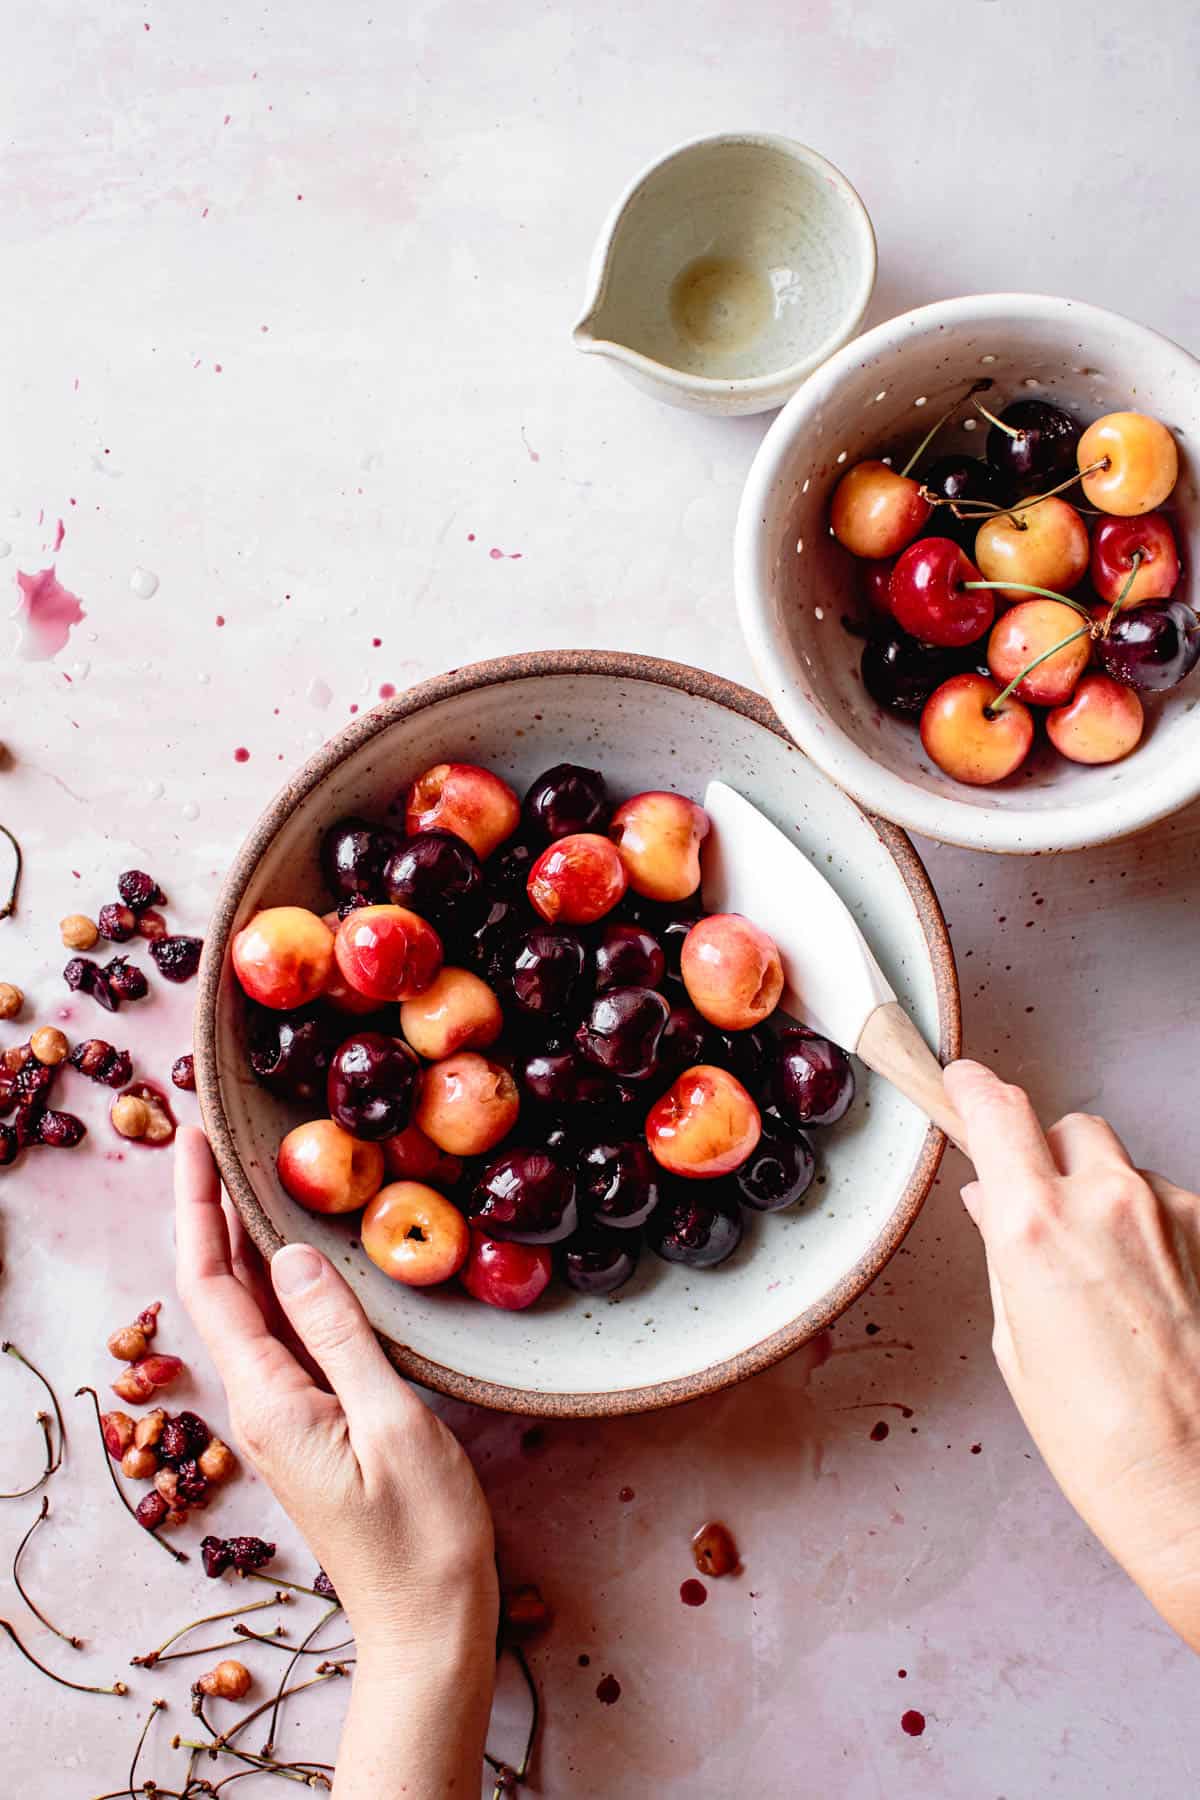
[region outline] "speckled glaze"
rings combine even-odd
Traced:
[[[1200,549],[1200,494],[1191,446],[1200,438],[1200,363],[1171,340],[1114,313],[1070,300],[1027,294],[990,294],[940,302],[887,321],[832,357],[785,408],[768,433],[749,472],[737,524],[735,570],[741,623],[761,682],[788,730],[813,761],[864,805],[907,828],[965,847],[1013,853],[1047,853],[1097,845],[1143,829],[1200,797],[1200,681],[1148,700],[1146,737],[1125,762],[1093,768],[1070,763],[1042,741],[1016,775],[996,786],[972,789],[956,783],[930,763],[915,729],[876,707],[859,680],[860,644],[843,629],[842,616],[858,610],[856,565],[829,535],[828,500],[842,471],[865,456],[891,452],[902,462],[939,415],[978,378],[991,377],[990,409],[1001,409],[1013,399],[1039,397],[1066,408],[1085,422],[1126,407],[1154,414],[1178,434],[1180,476],[1170,502],[1185,570],[1178,595],[1196,602],[1194,568]],[[983,454],[987,426],[966,408],[938,437],[935,450]]]
[[[830,161],[790,138],[763,133],[732,133],[698,139],[679,146],[643,170],[622,193],[598,239],[589,272],[587,301],[573,338],[580,351],[609,356],[625,377],[660,401],[712,415],[745,415],[778,408],[819,364],[858,330],[870,301],[876,273],[876,245],[869,215],[854,187]],[[671,306],[672,284],[699,258],[732,259],[762,283],[770,302],[762,325],[735,344],[698,344],[676,329]]]
[[[252,1081],[239,1042],[239,996],[228,966],[231,935],[258,906],[290,900],[322,906],[316,852],[321,831],[344,811],[380,814],[393,794],[430,763],[451,757],[492,765],[521,788],[543,768],[569,756],[604,770],[618,795],[656,784],[699,794],[713,773],[739,787],[818,862],[866,929],[898,993],[945,1059],[959,1052],[959,1001],[953,958],[940,909],[915,851],[901,832],[867,817],[794,749],[763,699],[717,676],[651,658],[596,652],[551,652],[505,658],[452,672],[403,693],[350,726],[313,758],[267,810],[233,862],[206,938],[196,1019],[196,1071],[203,1114],[229,1193],[265,1255],[299,1235],[316,1243],[347,1272],[397,1367],[420,1382],[460,1399],[516,1412],[581,1416],[647,1411],[717,1390],[774,1363],[828,1325],[864,1290],[896,1248],[921,1208],[945,1142],[904,1099],[869,1076],[847,1121],[820,1138],[825,1182],[796,1213],[749,1219],[745,1242],[728,1266],[707,1275],[669,1268],[647,1253],[627,1290],[605,1302],[557,1289],[528,1314],[506,1314],[477,1304],[454,1287],[425,1294],[391,1285],[357,1248],[347,1223],[308,1215],[283,1193],[273,1172],[276,1143],[296,1117]]]

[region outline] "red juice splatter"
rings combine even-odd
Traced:
[[[17,584],[22,597],[15,616],[21,627],[21,634],[16,653],[26,660],[50,660],[65,647],[73,627],[87,616],[81,600],[60,583],[52,566],[37,573],[17,572]]]
[[[350,714],[353,715],[357,713],[359,709],[358,703],[350,703],[349,710]]]
[[[372,647],[381,647],[382,643],[382,639],[377,636],[372,638]]]
[[[226,624],[225,616],[217,614],[215,620],[215,624],[217,628],[222,628]]]
[[[395,696],[396,690],[395,684],[389,682],[383,682],[379,689],[379,697],[382,699],[388,699]]]
[[[683,1604],[690,1607],[698,1607],[706,1603],[708,1596],[707,1590],[700,1581],[690,1577],[682,1582],[680,1588],[680,1598]]]
[[[910,1709],[903,1714],[901,1720],[901,1728],[908,1736],[917,1737],[923,1734],[926,1724],[925,1716],[921,1712]]]
[[[629,1504],[635,1497],[635,1490],[629,1486],[623,1486],[618,1493],[618,1500],[622,1503]]]
[[[473,531],[467,534],[467,541],[472,542],[476,541],[476,535]]]
[[[612,1674],[606,1674],[601,1679],[596,1688],[596,1696],[604,1705],[612,1705],[619,1699],[621,1692],[620,1684]]]
[[[980,1454],[982,1450],[982,1446],[981,1443],[976,1443],[971,1445],[970,1449],[970,1453],[974,1455]]]
[[[587,1668],[590,1664],[590,1655],[586,1653],[580,1653],[577,1659],[578,1665],[582,1668]]]
[[[54,553],[57,553],[61,548],[65,538],[65,527],[64,522],[61,517],[57,521],[56,533],[54,543],[52,547]]]
[[[898,1669],[897,1673],[898,1679],[907,1679],[907,1669]]]
[[[886,1422],[881,1420],[876,1423],[871,1430],[870,1437],[871,1441],[876,1442],[880,1442],[886,1439],[889,1435],[889,1428]]]
[[[235,748],[234,755],[234,760],[239,763],[246,763],[250,758],[250,754],[249,749],[243,746]]]

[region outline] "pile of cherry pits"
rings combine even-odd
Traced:
[[[967,397],[990,424],[985,459],[950,453],[914,473],[946,413],[900,472],[884,460],[868,459],[846,470],[831,496],[831,534],[860,561],[869,632],[861,663],[864,686],[879,706],[919,722],[923,747],[937,767],[961,783],[986,786],[1008,778],[1024,763],[1036,739],[1034,707],[1045,709],[1046,736],[1063,757],[1080,764],[1111,764],[1135,750],[1145,728],[1141,694],[1162,692],[1182,682],[1200,659],[1200,617],[1176,595],[1181,570],[1175,531],[1163,507],[1177,483],[1178,451],[1170,430],[1148,414],[1111,412],[1084,429],[1069,413],[1042,400],[1019,400],[997,415],[973,398],[982,382]],[[1061,496],[1077,485],[1089,505],[1077,507]]]
[[[275,1166],[285,1192],[315,1213],[362,1213],[357,1236],[366,1255],[396,1282],[428,1288],[456,1277],[474,1298],[513,1311],[533,1303],[556,1274],[579,1293],[610,1294],[633,1274],[643,1242],[666,1261],[706,1269],[728,1260],[743,1236],[743,1208],[771,1212],[796,1203],[815,1177],[810,1130],[839,1120],[854,1096],[852,1065],[841,1048],[802,1027],[764,1030],[785,986],[780,954],[769,934],[741,915],[702,912],[699,849],[710,828],[705,810],[682,794],[648,790],[614,806],[601,773],[569,763],[545,771],[521,800],[497,774],[473,764],[439,763],[399,793],[386,822],[339,819],[324,833],[320,863],[335,907],[325,915],[287,904],[261,910],[233,937],[232,969],[248,1001],[244,1036],[251,1073],[272,1092],[312,1113],[282,1137]]]

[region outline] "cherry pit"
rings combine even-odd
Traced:
[[[1111,764],[1134,751],[1146,728],[1143,698],[1182,683],[1200,660],[1200,617],[1178,594],[1182,566],[1168,503],[1180,470],[1175,437],[1160,421],[1135,411],[1114,412],[1083,428],[1069,412],[1040,399],[1021,399],[996,412],[976,398],[985,381],[964,396],[990,425],[983,458],[946,454],[916,473],[934,436],[959,407],[943,415],[900,471],[886,459],[863,460],[842,474],[830,501],[830,532],[859,562],[869,632],[860,664],[864,687],[881,708],[918,722],[923,748],[937,768],[961,783],[982,786],[1004,781],[1026,763],[1043,716],[1046,738],[1063,757],[1080,764]]]
[[[280,1184],[294,1201],[316,1213],[353,1215],[361,1249],[386,1276],[411,1287],[435,1287],[455,1279],[474,1298],[509,1311],[530,1307],[556,1278],[583,1295],[607,1296],[631,1278],[643,1248],[695,1270],[723,1264],[741,1244],[746,1210],[771,1213],[802,1200],[816,1176],[812,1133],[835,1123],[852,1103],[855,1075],[841,1047],[777,1016],[784,980],[779,950],[767,932],[740,915],[703,912],[700,855],[710,827],[704,808],[678,792],[646,790],[617,803],[600,772],[562,763],[538,776],[522,800],[496,772],[466,763],[442,763],[422,772],[400,792],[383,822],[344,817],[325,831],[319,857],[330,909],[275,905],[253,916],[234,938],[231,962],[246,1001],[244,1044],[253,1077],[305,1116],[282,1137],[275,1160]]]

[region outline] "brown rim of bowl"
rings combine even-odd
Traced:
[[[268,1261],[284,1242],[265,1214],[241,1165],[223,1106],[216,1060],[216,1004],[231,926],[252,873],[285,819],[345,757],[397,722],[441,701],[482,686],[545,675],[595,674],[660,684],[718,704],[762,726],[796,749],[768,702],[754,691],[710,672],[646,655],[594,650],[558,650],[509,655],[450,670],[382,702],[325,744],[268,806],[241,847],[220,890],[206,937],[200,969],[195,1024],[195,1071],[202,1118],[226,1188],[258,1249]],[[500,1411],[539,1416],[582,1417],[618,1416],[660,1409],[717,1392],[775,1364],[834,1322],[868,1287],[890,1259],[913,1224],[932,1185],[947,1141],[931,1124],[904,1191],[889,1221],[863,1256],[821,1300],[753,1346],[710,1367],[667,1381],[624,1390],[576,1393],[545,1393],[512,1387],[459,1373],[378,1332],[384,1351],[402,1375],[451,1398]],[[945,1063],[959,1055],[961,1040],[960,998],[953,953],[942,910],[923,865],[906,832],[859,808],[895,861],[915,909],[930,952],[938,1003],[940,1059]]]

